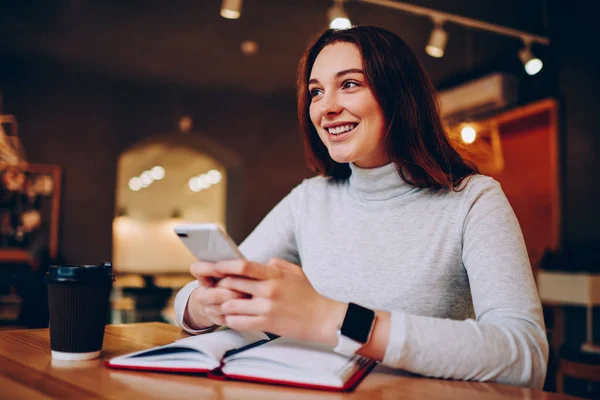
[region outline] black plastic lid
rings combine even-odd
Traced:
[[[109,281],[114,281],[114,276],[112,272],[112,264],[109,262],[105,262],[99,265],[78,265],[74,266],[64,265],[56,265],[50,266],[46,275],[46,281],[49,283],[61,283],[66,282],[79,283],[99,283]]]

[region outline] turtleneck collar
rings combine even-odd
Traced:
[[[381,167],[366,169],[361,168],[350,162],[351,175],[349,179],[349,184],[350,192],[358,199],[369,201],[385,200],[400,196],[409,192],[417,188],[401,178],[395,163],[390,163]]]

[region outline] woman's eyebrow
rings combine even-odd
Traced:
[[[356,68],[350,68],[352,69],[348,69],[337,72],[335,76],[338,78],[344,75],[352,73],[357,73],[364,74],[364,70]],[[315,83],[313,84],[315,84],[319,83],[318,79],[314,78],[313,78],[308,81],[308,85]]]
[[[364,74],[364,73],[362,69],[354,68],[350,68],[352,69],[348,69],[340,71],[337,74],[336,72],[336,77],[339,77],[348,74],[353,73],[357,73]]]

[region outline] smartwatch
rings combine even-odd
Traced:
[[[333,350],[338,353],[349,356],[353,355],[365,344],[369,341],[373,328],[375,320],[375,312],[369,309],[353,303],[349,303],[344,319],[337,332],[338,341]]]

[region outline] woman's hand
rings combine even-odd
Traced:
[[[190,265],[190,273],[199,281],[199,287],[194,290],[190,295],[184,316],[184,320],[189,327],[193,329],[201,329],[215,324],[220,325],[224,324],[224,318],[221,309],[221,304],[229,300],[239,298],[245,298],[244,294],[224,288],[216,287],[217,281],[225,276],[215,271],[215,263],[205,262],[199,262]]]
[[[233,329],[242,330],[260,330],[282,336],[305,340],[312,340],[335,344],[337,325],[343,320],[346,309],[346,304],[326,298],[316,292],[299,266],[280,259],[274,259],[265,265],[243,260],[227,261],[217,263],[214,268],[215,273],[225,277],[216,284],[217,288],[233,292],[244,293],[252,297],[228,299],[221,304],[225,324]]]

